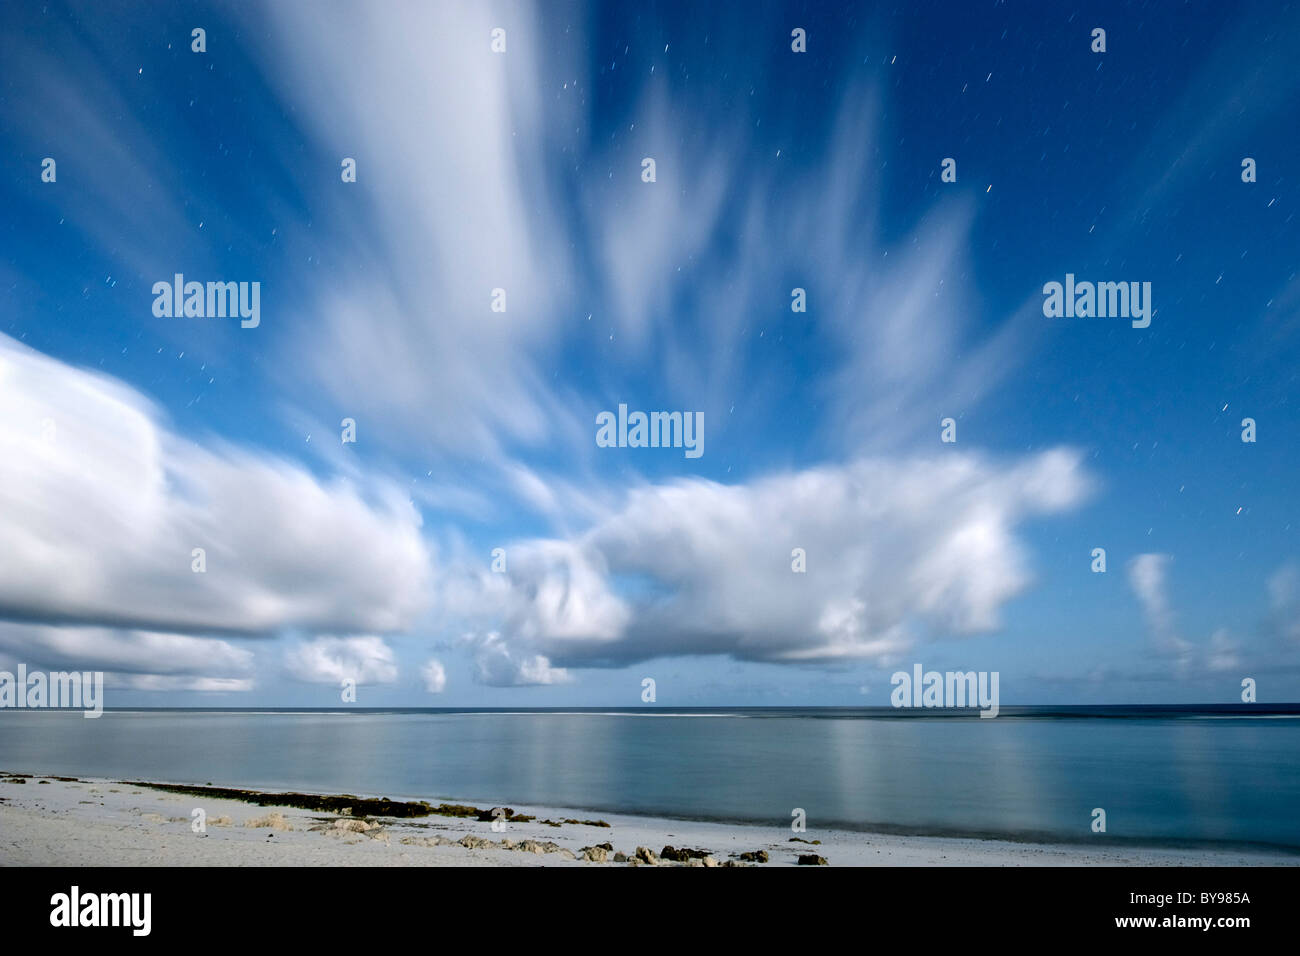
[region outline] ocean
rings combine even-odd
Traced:
[[[0,769],[11,771],[539,807],[789,826],[795,810],[804,810],[810,837],[820,828],[1075,842],[1092,841],[1162,844],[1254,844],[1300,849],[1300,706],[1223,708],[1138,707],[1004,708],[996,720],[870,708],[693,708],[505,710],[108,710],[99,720],[57,711],[0,711]],[[1106,833],[1091,831],[1096,808],[1105,810]]]

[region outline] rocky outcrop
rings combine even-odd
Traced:
[[[554,853],[565,859],[575,859],[573,852],[551,841],[541,841],[526,839],[517,842],[506,837],[499,842],[470,834],[456,841],[438,836],[420,837],[411,836],[403,838],[400,842],[405,845],[431,847],[449,845],[457,845],[471,850],[492,849],[531,853],[541,855]]]
[[[364,819],[354,818],[338,818],[333,823],[333,828],[342,831],[364,833],[379,828],[380,825]]]
[[[457,845],[455,841],[440,836],[422,837],[412,837],[401,838],[400,843],[406,845],[429,847],[449,845]]]
[[[688,862],[694,859],[702,859],[710,855],[709,851],[703,850],[684,848],[677,849],[670,845],[663,847],[660,856],[665,860],[669,860],[675,862]]]
[[[247,828],[266,828],[278,831],[293,831],[293,827],[285,818],[283,814],[278,812],[273,812],[264,816],[246,819],[243,826]]]

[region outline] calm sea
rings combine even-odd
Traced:
[[[1093,808],[1105,808],[1108,840],[1149,842],[1220,841],[1300,848],[1300,707],[1275,709],[1085,708],[1005,708],[998,719],[914,716],[887,709],[751,709],[456,711],[110,711],[94,721],[69,712],[0,711],[0,769],[19,771],[498,804],[519,804],[788,826],[794,807],[806,810],[810,830],[827,827],[922,833],[1089,840]]]

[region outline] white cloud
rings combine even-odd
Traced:
[[[1239,642],[1234,639],[1229,631],[1221,628],[1213,633],[1210,637],[1206,660],[1206,666],[1209,671],[1214,672],[1237,671],[1241,666],[1241,661],[1238,654],[1240,647]]]
[[[560,526],[551,539],[511,543],[505,577],[462,567],[453,580],[435,582],[406,491],[319,480],[295,465],[223,447],[204,449],[170,435],[138,395],[86,372],[71,380],[93,392],[69,406],[75,443],[27,476],[0,459],[0,478],[27,482],[0,486],[0,532],[22,543],[22,563],[0,561],[0,613],[193,630],[377,632],[412,624],[436,586],[446,618],[465,622],[479,680],[494,684],[548,684],[570,679],[566,667],[612,664],[664,654],[725,654],[748,660],[810,662],[890,658],[926,636],[988,632],[1032,577],[1017,527],[1029,517],[1075,507],[1088,484],[1073,452],[1002,463],[962,453],[898,460],[861,457],[972,407],[1027,350],[1021,312],[988,334],[966,254],[972,208],[947,202],[910,229],[880,231],[880,109],[871,90],[846,96],[821,164],[783,164],[737,179],[733,158],[754,145],[744,108],[675,118],[654,90],[629,111],[636,134],[614,138],[577,187],[554,170],[589,149],[590,79],[561,52],[582,42],[551,43],[532,5],[353,4],[285,1],[248,15],[250,50],[325,154],[357,158],[359,181],[324,193],[307,224],[287,212],[278,237],[288,262],[329,252],[330,282],[290,275],[303,311],[282,313],[295,368],[395,450],[431,447],[487,461],[488,481],[458,481],[441,470],[409,493],[432,506],[492,516],[498,487]],[[761,386],[788,376],[785,364],[749,358],[758,315],[792,316],[778,275],[809,286],[810,312],[798,317],[814,352],[838,356],[815,396],[831,446],[857,460],[725,485],[699,479],[636,487],[625,498],[503,461],[522,444],[571,465],[593,449],[588,403],[601,395],[562,391],[555,368],[568,343],[601,344],[599,370],[582,387],[597,393],[643,371],[645,340],[653,338],[670,393],[737,435],[767,418],[781,394]],[[290,653],[304,679],[335,681],[358,657],[324,638]],[[68,381],[52,375],[0,394],[29,404],[16,419],[27,441],[45,412],[31,396],[59,394]],[[488,51],[488,29],[507,27],[509,54]],[[189,549],[208,548],[208,574],[190,575]],[[640,183],[640,156],[657,158],[659,183]],[[790,572],[790,548],[808,550],[808,574]],[[509,312],[488,310],[493,288],[507,289]],[[341,61],[361,69],[321,72],[319,64]]]
[[[251,691],[256,683],[250,678],[245,679],[198,677],[181,677],[173,675],[113,675],[113,680],[106,674],[106,682],[109,686],[132,690],[147,691],[172,691],[226,693]]]
[[[254,687],[254,652],[223,640],[186,635],[89,627],[61,627],[0,622],[0,649],[30,667],[43,667],[54,670],[103,671],[110,686],[149,690],[209,690],[248,691]]]
[[[645,96],[635,111],[636,121],[627,146],[620,141],[603,163],[612,175],[592,179],[590,206],[604,211],[594,224],[597,248],[612,297],[612,318],[629,348],[641,351],[651,330],[669,313],[682,280],[681,267],[690,268],[704,253],[717,228],[728,181],[735,171],[734,158],[722,143],[689,147],[683,141],[691,137],[673,112],[662,83]],[[655,159],[656,182],[646,184],[641,179],[643,158]]]
[[[430,659],[422,667],[420,672],[425,691],[432,694],[438,694],[444,691],[447,681],[445,668],[438,659]]]
[[[767,324],[754,316],[787,316],[816,353],[836,356],[816,388],[823,437],[856,455],[936,427],[939,416],[969,411],[1023,356],[1041,324],[1041,295],[1000,324],[985,321],[967,253],[974,213],[971,204],[945,202],[895,240],[886,241],[879,214],[883,106],[878,90],[859,88],[846,94],[815,168],[780,160],[739,171],[733,158],[754,149],[754,120],[741,105],[705,100],[680,117],[657,79],[635,91],[613,137],[584,161],[588,174],[576,184],[567,174],[594,124],[579,23],[554,36],[540,5],[389,3],[381,10],[293,0],[272,5],[248,24],[282,96],[328,150],[359,159],[359,181],[322,199],[310,222],[282,229],[284,243],[302,242],[306,259],[324,236],[342,236],[330,255],[341,267],[317,293],[307,284],[301,334],[289,345],[312,385],[368,415],[371,436],[403,455],[415,434],[452,460],[500,463],[519,453],[563,449],[572,461],[588,460],[594,448],[590,412],[621,398],[608,393],[641,381],[646,343],[653,343],[668,397],[738,431],[766,418],[791,388],[785,363],[753,355],[753,337]],[[559,357],[571,345],[577,355],[599,345],[598,374],[564,385],[554,374]],[[510,483],[528,504],[546,512],[555,496],[519,472]],[[808,313],[791,317],[785,274],[809,288]],[[486,42],[449,38],[484,38],[497,25],[507,29],[509,53],[494,55]],[[640,162],[647,155],[657,160],[658,183],[642,183]],[[319,62],[363,64],[358,71],[321,74]],[[494,288],[507,290],[507,313],[487,308]]]
[[[392,649],[378,636],[356,636],[352,637],[319,637],[310,641],[300,643],[286,651],[284,658],[286,668],[294,679],[308,683],[339,684],[348,679],[354,680],[358,685],[379,684],[391,684],[397,680],[398,670]]]
[[[480,680],[491,683],[516,683],[529,661],[535,683],[551,682],[555,666],[608,666],[665,655],[724,654],[751,661],[824,662],[852,659],[889,660],[923,637],[984,632],[998,627],[1001,608],[1030,583],[1027,556],[1013,529],[1031,516],[1064,510],[1082,502],[1090,486],[1076,453],[1061,449],[1008,465],[961,453],[901,462],[872,460],[773,476],[741,486],[689,479],[633,489],[621,509],[573,541],[522,541],[508,546],[509,573],[465,572],[445,589],[444,611],[469,623],[466,642],[475,648]],[[807,551],[807,573],[791,571],[791,549]]]
[[[205,447],[169,432],[155,407],[136,391],[107,376],[72,368],[0,335],[0,510],[0,618],[174,631],[263,633],[286,627],[331,631],[392,630],[410,623],[426,606],[432,562],[420,532],[421,518],[403,494],[387,484],[320,480],[296,464],[220,443]],[[192,572],[194,548],[206,550],[206,573]]]
[[[556,312],[574,288],[567,243],[556,239],[565,217],[547,181],[547,130],[573,130],[577,98],[556,98],[539,57],[541,28],[530,5],[395,3],[380,8],[328,2],[281,2],[248,14],[250,35],[266,41],[259,54],[278,68],[268,71],[285,99],[320,142],[358,161],[358,180],[314,211],[315,228],[285,229],[286,241],[313,245],[327,222],[348,239],[333,257],[341,266],[299,316],[302,332],[290,347],[315,385],[369,416],[371,434],[405,448],[414,433],[445,449],[472,456],[495,451],[505,442],[539,443],[573,410],[550,396],[549,378],[534,363],[556,344]],[[488,34],[497,25],[507,30],[508,54],[491,53]],[[492,291],[505,289],[507,312],[490,310]],[[320,63],[357,64],[357,70],[321,72]]]
[[[503,687],[559,684],[568,682],[572,679],[566,670],[552,667],[548,658],[539,654],[529,654],[514,648],[495,631],[473,638],[476,679],[485,685]]]
[[[1168,571],[1173,558],[1166,554],[1145,553],[1135,557],[1128,565],[1129,582],[1141,605],[1150,632],[1154,654],[1172,662],[1175,677],[1184,678],[1234,670],[1240,667],[1239,644],[1225,628],[1215,630],[1203,646],[1179,636],[1175,615],[1168,596]]]
[[[1130,584],[1139,600],[1148,624],[1153,633],[1164,642],[1176,637],[1174,630],[1174,618],[1167,596],[1167,569],[1171,561],[1170,555],[1148,553],[1136,556],[1129,564],[1129,576]]]
[[[633,176],[595,179],[585,204],[600,211],[593,224],[602,270],[600,288],[610,291],[609,324],[619,333],[608,350],[634,382],[642,366],[646,340],[652,341],[674,397],[726,430],[764,427],[788,395],[807,401],[809,388],[826,410],[817,426],[830,446],[853,455],[893,449],[919,434],[934,434],[941,416],[971,411],[1028,353],[1041,328],[1041,294],[1029,288],[1026,303],[995,323],[985,316],[969,256],[974,206],[959,199],[938,204],[896,239],[885,239],[878,198],[890,188],[880,161],[880,140],[887,136],[879,90],[858,86],[844,94],[818,164],[806,169],[773,157],[766,166],[737,168],[733,158],[754,148],[754,119],[739,109],[707,103],[697,108],[709,121],[687,124],[665,112],[658,89],[645,94],[627,116],[636,133],[611,145],[603,166],[634,172],[643,154],[657,157],[660,183],[642,184]],[[816,383],[791,379],[787,365],[754,357],[754,336],[810,341],[818,352],[829,356]],[[790,291],[796,285],[807,293],[808,312],[790,313]]]

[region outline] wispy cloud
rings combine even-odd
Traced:
[[[1208,672],[1230,671],[1239,667],[1239,642],[1225,629],[1216,630],[1204,645],[1199,645],[1180,636],[1168,592],[1168,573],[1173,561],[1168,554],[1147,553],[1136,556],[1128,565],[1129,582],[1142,607],[1152,642],[1152,651],[1157,656],[1169,660],[1173,669],[1169,675],[1170,679],[1202,676]]]
[[[398,668],[393,651],[381,637],[371,635],[348,637],[320,637],[294,645],[284,653],[284,666],[293,679],[304,682],[338,685],[345,680],[353,680],[358,685],[391,684],[398,678]]]

